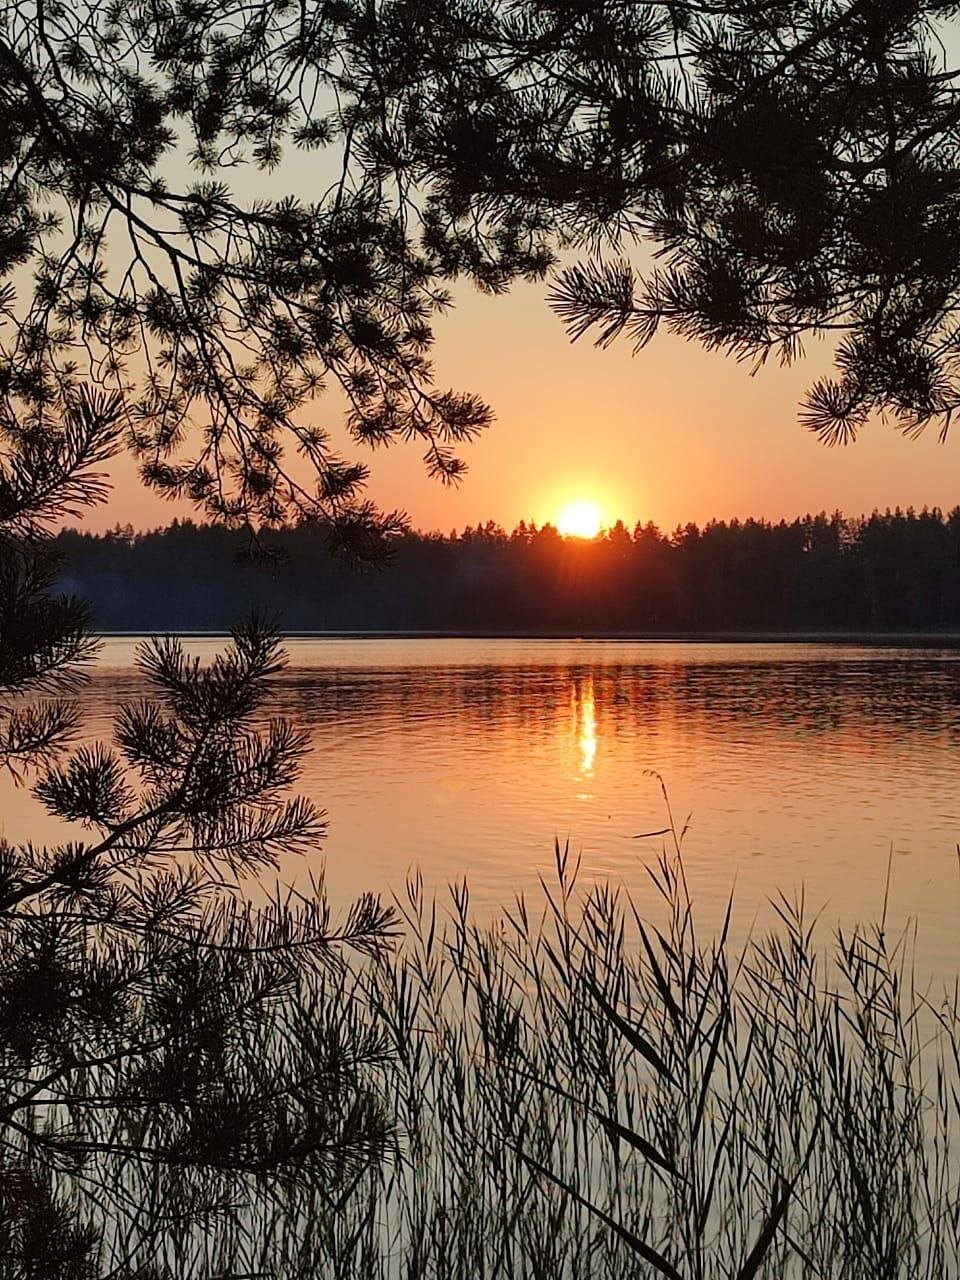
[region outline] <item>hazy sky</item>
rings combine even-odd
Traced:
[[[439,385],[481,393],[496,410],[496,423],[465,453],[471,468],[459,488],[449,490],[426,476],[418,449],[402,445],[363,454],[372,464],[371,495],[384,506],[405,508],[416,528],[448,530],[492,519],[511,529],[521,519],[550,520],[567,501],[581,497],[596,500],[609,520],[652,521],[668,529],[681,522],[752,515],[776,518],[838,508],[849,514],[898,505],[960,505],[960,435],[940,446],[935,428],[918,441],[909,441],[878,420],[848,448],[827,449],[799,424],[796,409],[805,388],[829,363],[826,348],[814,343],[802,364],[785,370],[774,363],[751,378],[748,366],[664,334],[634,358],[627,342],[601,352],[584,340],[573,346],[544,300],[545,286],[524,286],[499,299],[464,292],[456,309],[439,321],[435,362]],[[110,506],[93,513],[89,523],[98,529],[129,521],[137,528],[167,523],[178,509],[142,489],[129,462],[120,463]],[[333,428],[341,418],[341,403],[331,395],[317,402],[317,420]]]

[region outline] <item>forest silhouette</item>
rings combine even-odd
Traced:
[[[235,532],[223,526],[177,521],[165,529],[136,533],[130,527],[99,535],[65,529],[55,541],[62,556],[61,585],[90,601],[96,626],[104,630],[222,630],[251,607],[277,616],[285,630],[343,630],[519,632],[942,631],[960,630],[960,509],[945,514],[938,509],[888,511],[854,518],[822,513],[774,523],[755,519],[689,523],[668,534],[649,522],[629,529],[620,521],[594,540],[562,537],[552,525],[519,524],[510,534],[492,522],[449,534],[408,532],[395,541],[389,572],[360,572],[331,550],[323,527],[312,523],[283,529],[273,535],[273,555],[250,566]]]

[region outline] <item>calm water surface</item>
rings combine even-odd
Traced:
[[[666,823],[657,771],[662,776],[679,823],[691,816],[684,847],[697,907],[713,921],[735,882],[741,930],[768,913],[767,896],[801,889],[830,925],[879,913],[890,852],[895,920],[917,919],[924,957],[944,976],[960,968],[960,874],[956,852],[960,833],[960,654],[953,650],[782,644],[426,639],[294,639],[288,643],[290,665],[280,680],[276,710],[308,730],[313,746],[300,789],[327,808],[330,825],[324,853],[330,896],[339,903],[362,891],[399,892],[413,867],[437,890],[467,875],[474,903],[486,914],[551,875],[554,836],[582,855],[582,879],[612,879],[648,895],[643,863],[659,844],[634,837]],[[145,692],[133,665],[134,639],[108,639],[83,700],[89,737],[107,736],[116,704]],[[0,826],[8,838],[37,837],[37,804],[5,781],[0,790]],[[195,653],[212,654],[217,641],[188,641]],[[306,883],[306,867],[289,864],[283,874]]]

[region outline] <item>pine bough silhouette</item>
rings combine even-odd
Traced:
[[[62,404],[62,429],[16,439],[0,476],[0,756],[18,782],[34,775],[33,792],[49,813],[83,831],[59,844],[0,842],[0,1276],[186,1275],[194,1263],[175,1244],[197,1239],[187,1228],[242,1218],[244,1204],[288,1196],[297,1186],[337,1195],[382,1152],[389,1126],[371,1076],[383,1055],[381,1037],[325,977],[344,948],[377,954],[390,938],[391,914],[370,896],[359,900],[340,925],[333,924],[319,882],[310,896],[278,895],[259,906],[239,890],[244,879],[274,873],[281,855],[313,852],[324,830],[323,815],[305,800],[287,798],[305,743],[287,724],[262,716],[270,681],[283,664],[275,633],[255,623],[236,629],[231,646],[206,668],[186,657],[178,640],[159,640],[141,645],[138,661],[154,696],[117,709],[113,744],[66,749],[79,726],[67,695],[94,651],[81,602],[52,597],[44,524],[98,495],[103,480],[95,470],[115,443],[118,404],[102,396],[81,394]],[[235,1230],[225,1248],[231,1273],[242,1253]]]

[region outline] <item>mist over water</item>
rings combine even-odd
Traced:
[[[717,921],[735,884],[739,936],[770,919],[768,896],[804,890],[810,913],[822,909],[823,928],[875,918],[882,908],[887,867],[891,863],[890,922],[916,919],[923,967],[945,979],[955,973],[960,884],[956,847],[960,836],[960,653],[954,650],[807,644],[720,644],[563,640],[339,639],[292,639],[272,710],[307,730],[312,746],[298,789],[327,808],[330,826],[321,857],[283,866],[283,877],[304,888],[323,863],[333,903],[344,903],[363,891],[402,894],[406,875],[418,867],[431,891],[467,876],[474,905],[487,918],[521,892],[538,899],[540,875],[552,879],[554,836],[582,855],[581,878],[625,882],[643,905],[650,895],[643,861],[653,860],[662,842],[634,837],[668,825],[657,772],[666,785],[678,827],[690,816],[683,847],[693,895],[703,924]],[[116,705],[146,692],[133,664],[136,639],[108,639],[83,698],[85,737],[108,738]],[[54,835],[30,794],[7,779],[0,786],[0,828],[9,840]],[[188,640],[194,653],[213,654],[216,639]]]

